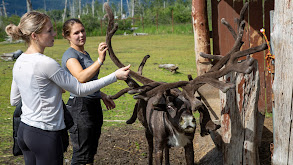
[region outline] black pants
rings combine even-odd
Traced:
[[[71,163],[72,165],[81,164],[93,163],[94,157],[97,151],[98,146],[98,142],[101,134],[101,129],[103,122],[103,115],[101,106],[100,99],[92,99],[80,97],[69,98],[67,105],[67,108],[70,112],[73,118],[74,122],[74,126],[69,129],[70,135],[71,140],[73,148],[73,154]]]
[[[62,131],[48,131],[33,127],[26,124],[22,122],[21,121],[18,130],[18,144],[24,156],[25,164],[28,165],[62,165],[63,163],[63,148],[62,139],[61,134],[62,136]]]

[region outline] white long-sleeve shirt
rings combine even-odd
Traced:
[[[63,106],[62,101],[62,88],[79,96],[85,96],[98,90],[112,83],[117,81],[115,73],[109,75],[97,80],[84,83],[79,83],[77,79],[64,70],[56,61],[51,58],[39,53],[33,54],[25,54],[23,53],[16,61],[13,68],[13,79],[11,89],[10,101],[12,106],[16,106],[21,99],[22,101],[22,110],[21,121],[31,126],[46,130],[54,131],[65,129]]]

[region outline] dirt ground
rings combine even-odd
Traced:
[[[102,134],[97,155],[95,157],[95,163],[93,164],[100,165],[120,165],[124,164],[131,165],[143,165],[148,164],[148,148],[145,136],[144,135],[144,131],[140,123],[136,123],[132,125],[127,125],[117,128],[106,129]],[[210,136],[201,137],[197,130],[193,143],[195,152],[195,164],[202,165],[219,165],[223,164],[221,152],[218,151],[213,142]],[[267,165],[271,164],[270,149],[269,147],[273,140],[272,127],[272,118],[266,118],[265,120],[263,132],[261,145],[259,149],[259,156],[261,165]],[[172,148],[170,151],[170,163],[174,165],[186,164],[184,157],[184,152],[183,148]],[[69,160],[66,164],[70,164]],[[70,160],[70,157],[67,159]]]
[[[138,121],[131,125],[128,125],[124,123],[121,123],[121,127],[110,128],[104,129],[99,144],[98,152],[95,157],[95,164],[100,165],[107,165],[105,164],[118,165],[124,164],[131,165],[143,165],[148,164],[148,148],[146,139],[144,133],[144,129]],[[193,141],[194,148],[194,152],[195,164],[202,165],[222,165],[222,155],[215,145],[210,135],[203,137],[200,136],[199,131],[200,126],[197,126],[195,137]],[[272,118],[266,118],[264,124],[261,145],[259,149],[259,156],[261,165],[266,165],[271,164],[271,158],[270,145],[273,141],[273,129]],[[170,151],[170,164],[175,165],[186,164],[184,156],[184,150],[181,146],[181,148],[172,148]],[[219,113],[219,98],[215,95],[215,91],[209,90],[208,92],[204,94],[214,110],[216,114]],[[71,159],[69,155],[67,155],[69,160]],[[66,163],[69,164],[70,160]],[[209,87],[206,88],[210,89]]]
[[[148,149],[146,139],[144,135],[144,131],[140,123],[136,122],[136,123],[132,125],[120,124],[123,126],[112,128],[104,129],[99,144],[98,152],[95,157],[94,165],[146,165],[148,161]],[[193,142],[195,154],[194,156],[196,165],[222,165],[222,156],[215,146],[210,136],[201,137],[197,128],[197,130]],[[271,158],[270,145],[273,141],[272,126],[272,118],[266,118],[264,125],[261,145],[259,149],[259,156],[261,165],[271,165]],[[170,151],[170,165],[185,165],[184,152],[183,148],[172,148]],[[6,157],[0,160],[0,164],[7,165],[19,165],[24,164],[23,159],[19,155],[20,161],[12,161],[18,157],[10,156],[12,157]],[[65,155],[65,165],[70,165],[71,155],[72,148],[69,145],[69,151]]]
[[[99,143],[98,153],[96,155],[94,164],[99,165],[143,165],[148,164],[148,148],[146,139],[144,133],[144,129],[140,123],[137,120],[134,124],[130,125],[125,124],[125,122],[121,122],[121,127],[104,127]],[[199,131],[200,126],[197,126],[195,137],[193,141],[194,149],[194,153],[195,164],[200,165],[222,165],[222,155],[215,145],[210,135],[203,137],[200,136]],[[259,149],[259,158],[262,165],[267,165],[271,164],[271,158],[270,145],[273,141],[273,127],[272,118],[265,118],[264,124],[261,145]],[[172,148],[170,151],[170,164],[175,165],[185,164],[184,152],[184,148]],[[210,91],[204,94],[212,107],[215,111],[215,114],[219,113],[219,99],[215,93]],[[5,160],[0,160],[0,164],[23,164],[23,158],[17,163],[12,163],[12,160],[17,158],[12,156],[4,158]],[[70,144],[67,154],[65,152],[65,165],[69,165],[70,164],[72,149]],[[198,120],[196,124],[199,124]]]

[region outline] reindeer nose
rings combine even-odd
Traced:
[[[182,124],[180,124],[183,129],[193,131],[196,127],[196,121],[194,117],[192,116],[194,115],[182,115],[180,118],[180,123]]]

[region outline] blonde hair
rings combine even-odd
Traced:
[[[12,39],[16,40],[21,39],[25,41],[25,42],[29,44],[31,40],[30,35],[34,32],[37,34],[41,33],[45,25],[50,19],[48,15],[39,12],[33,11],[25,14],[21,17],[19,25],[17,26],[13,24],[10,24],[6,26],[5,30],[8,35],[12,37]]]

